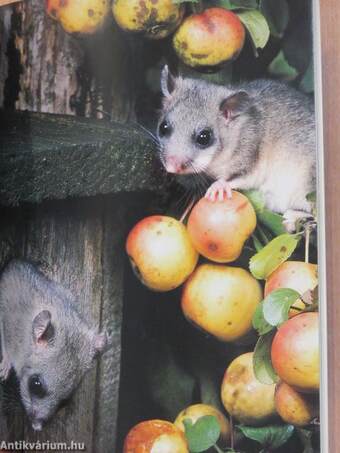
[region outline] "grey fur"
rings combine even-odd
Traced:
[[[168,88],[164,90],[163,108],[160,116],[159,125],[165,118],[171,126],[172,132],[169,137],[159,137],[162,161],[165,167],[170,156],[184,164],[179,174],[204,173],[215,180],[222,179],[229,182],[233,189],[258,189],[263,193],[267,207],[279,213],[285,213],[289,218],[289,212],[298,211],[310,212],[311,208],[305,196],[315,189],[316,158],[314,109],[312,100],[300,92],[280,82],[268,80],[259,80],[242,84],[238,86],[220,86],[200,80],[178,78],[171,80],[172,89]],[[215,141],[209,148],[201,149],[193,142],[193,134],[207,127],[213,130]],[[228,100],[242,92],[242,103],[230,102],[231,106],[228,118],[225,117],[222,110]],[[166,81],[170,76],[165,68],[162,75],[162,87],[166,86]]]
[[[98,353],[102,352],[106,345],[106,333],[99,334],[83,320],[75,309],[76,302],[72,294],[56,283],[50,280],[33,265],[25,261],[13,260],[7,266],[0,277],[0,317],[2,352],[2,361],[0,365],[0,377],[6,380],[12,367],[20,382],[21,399],[34,429],[40,430],[42,426],[57,410],[61,402],[69,397],[80,382],[84,374],[91,368]],[[46,386],[47,394],[44,398],[37,398],[30,394],[28,387],[28,379],[35,374],[41,376]]]

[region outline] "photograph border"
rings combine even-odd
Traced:
[[[323,93],[322,66],[323,58],[322,53],[321,32],[321,2],[318,0],[313,0],[313,21],[314,67],[315,105],[317,144],[317,183],[318,205],[318,269],[319,291],[319,298],[321,302],[319,307],[320,319],[320,332],[319,334],[320,342],[320,446],[321,452],[334,451],[328,450],[329,444],[329,427],[328,420],[329,416],[328,397],[328,348],[327,335],[328,329],[327,310],[328,306],[327,295],[327,274],[326,269],[327,265],[326,250],[326,226],[325,203],[325,157],[324,136]]]

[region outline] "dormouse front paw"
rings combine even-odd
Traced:
[[[204,197],[214,202],[215,200],[222,201],[227,197],[228,199],[232,198],[232,191],[231,187],[229,183],[223,179],[219,179],[213,183],[208,189]]]

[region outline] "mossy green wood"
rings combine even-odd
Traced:
[[[48,199],[64,199],[70,197],[84,197],[102,194],[156,190],[160,188],[164,182],[157,169],[160,165],[154,164],[156,157],[156,147],[147,133],[139,126],[69,116],[37,113],[0,111],[0,205],[15,205],[21,202],[39,203]]]

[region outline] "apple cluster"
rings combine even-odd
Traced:
[[[282,323],[270,334],[273,338],[270,351],[272,365],[277,375],[275,382],[264,382],[256,376],[254,364],[254,352],[247,352],[236,357],[227,367],[221,386],[221,400],[227,413],[240,423],[250,426],[263,426],[280,416],[283,421],[297,427],[308,426],[318,415],[319,363],[319,323],[318,312],[310,310],[302,296],[307,292],[314,290],[318,284],[316,264],[291,260],[280,263],[266,278],[264,285],[246,269],[230,264],[240,257],[246,242],[255,230],[257,223],[256,213],[249,199],[243,194],[233,191],[231,198],[213,202],[203,198],[192,208],[186,225],[174,218],[160,215],[147,217],[138,222],[129,233],[126,244],[126,250],[136,274],[143,284],[155,291],[169,291],[183,285],[181,293],[181,306],[184,316],[195,326],[219,340],[229,344],[242,342],[253,333],[253,320],[255,313],[268,297],[283,288],[289,288],[301,296],[291,304],[286,321]],[[182,411],[173,425],[181,431],[185,431],[183,420],[190,418],[194,422],[208,414],[216,417],[220,424],[224,447],[230,438],[230,425],[224,414],[217,412],[217,408],[197,404]],[[124,453],[137,451],[127,447],[141,425],[136,425],[127,438]],[[188,450],[173,447],[169,451],[181,453]]]
[[[54,19],[60,22],[66,32],[80,34],[92,34],[102,28],[112,14],[118,26],[127,32],[137,34],[149,39],[161,39],[173,34],[173,47],[179,58],[189,66],[198,68],[203,67],[218,66],[237,57],[243,48],[246,34],[244,26],[238,16],[231,11],[220,7],[211,7],[199,13],[189,15],[185,17],[185,7],[182,3],[171,0],[103,0],[46,0],[47,13]]]

